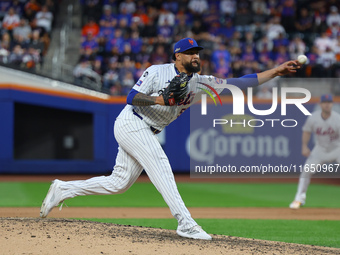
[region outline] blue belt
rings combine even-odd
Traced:
[[[161,131],[154,128],[155,127],[150,126],[151,131],[155,134],[159,134]],[[142,118],[144,117],[140,116],[134,109],[132,110],[134,115],[135,115],[142,120],[144,119]]]

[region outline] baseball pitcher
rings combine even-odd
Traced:
[[[187,238],[211,240],[211,236],[202,229],[191,216],[178,191],[169,161],[166,155],[157,139],[156,135],[177,118],[196,101],[200,100],[203,90],[199,88],[206,88],[202,83],[209,85],[213,90],[217,80],[214,76],[199,75],[200,67],[200,60],[199,53],[202,49],[193,38],[184,38],[175,44],[173,55],[174,63],[154,65],[146,69],[127,97],[127,104],[115,121],[114,130],[114,135],[119,147],[116,163],[110,176],[95,177],[87,180],[69,181],[54,180],[41,207],[40,216],[45,218],[50,211],[64,200],[82,195],[103,194],[117,194],[125,192],[133,184],[144,169],[152,182],[160,193],[169,207],[172,214],[178,221],[177,234]],[[243,89],[250,86],[256,86],[278,76],[296,72],[300,65],[297,61],[293,60],[261,73],[248,75],[244,77],[228,79],[222,82],[235,85]],[[220,93],[223,89],[215,89]]]

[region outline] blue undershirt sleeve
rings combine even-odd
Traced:
[[[227,84],[229,84],[234,85],[238,87],[242,90],[248,87],[254,87],[259,85],[258,80],[257,74],[255,72],[254,74],[250,74],[242,76],[243,77],[235,78],[231,78],[227,79]]]
[[[139,93],[137,90],[131,89],[131,90],[128,95],[127,98],[127,104],[132,105],[132,101],[135,96],[135,95]]]

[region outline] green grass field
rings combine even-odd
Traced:
[[[198,223],[202,225],[207,232],[211,233],[268,240],[325,246],[340,248],[340,221],[285,220],[260,220],[238,219],[197,219]],[[298,184],[253,184],[247,183],[243,184],[219,183],[178,183],[178,188],[185,202],[188,207],[287,207],[293,198]],[[69,207],[83,206],[90,207],[167,207],[160,194],[151,183],[135,183],[126,193],[118,195],[77,197],[66,201]],[[51,183],[36,183],[0,182],[0,194],[4,194],[0,200],[0,207],[39,207]],[[306,207],[331,208],[340,208],[340,186],[312,184],[308,191],[308,199]],[[175,219],[89,219],[96,221],[132,225],[158,227],[166,229],[176,229],[177,223]]]

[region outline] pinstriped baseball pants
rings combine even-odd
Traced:
[[[178,221],[178,229],[187,229],[197,225],[184,203],[178,191],[177,187],[171,167],[167,157],[156,137],[145,122],[134,115],[130,109],[124,109],[122,114],[118,117],[115,123],[114,130],[115,137],[119,145],[117,159],[111,176],[102,176],[96,177],[86,180],[62,182],[61,186],[63,199],[84,195],[94,195],[117,194],[125,192],[136,181],[144,168],[151,181],[162,196],[169,207],[172,214]]]

